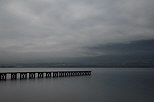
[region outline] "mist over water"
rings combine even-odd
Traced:
[[[124,68],[96,68],[86,69],[80,68],[76,69],[72,68],[61,68],[55,69],[47,68],[49,69],[44,68],[40,69],[25,69],[27,68],[21,69],[13,69],[9,68],[11,69],[0,69],[0,72],[11,71],[38,71],[67,70],[91,70],[93,75],[89,76],[76,76],[72,77],[52,78],[35,79],[19,80],[13,80],[0,81],[0,102],[154,102],[154,69],[150,68],[135,68],[137,69],[128,68],[122,69]]]

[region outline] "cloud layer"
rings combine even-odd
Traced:
[[[92,47],[100,45],[104,45],[114,43],[127,43],[132,41],[154,39],[154,11],[154,0],[91,0],[10,0],[1,0],[0,3],[0,61],[2,62],[15,60],[16,61],[25,60],[48,59],[71,58],[98,56],[106,55],[108,53],[101,51],[89,50],[88,47]]]

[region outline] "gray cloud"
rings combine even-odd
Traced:
[[[75,58],[89,56],[101,56],[107,54],[106,52],[92,50],[86,49],[89,47],[108,44],[113,43],[127,43],[132,41],[154,39],[154,12],[153,14],[154,5],[153,7],[154,1],[152,0],[90,0],[10,0],[1,0],[0,3],[0,60],[1,62],[17,60],[41,59],[70,58]]]

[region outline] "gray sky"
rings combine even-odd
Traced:
[[[76,58],[91,57],[104,56],[110,54],[108,51],[100,50],[93,50],[89,49],[99,45],[104,46],[118,43],[127,44],[133,41],[154,39],[154,0],[0,0],[0,63],[7,62],[25,61],[32,60],[48,60],[53,61],[57,59]]]

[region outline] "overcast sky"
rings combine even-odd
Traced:
[[[108,51],[102,50],[94,50],[90,49],[99,46],[106,46],[112,44],[127,44],[135,41],[144,40],[149,40],[154,39],[154,0],[0,0],[0,63],[7,62],[38,60],[48,60],[53,61],[57,59],[77,58],[90,57],[104,56],[110,54]]]

